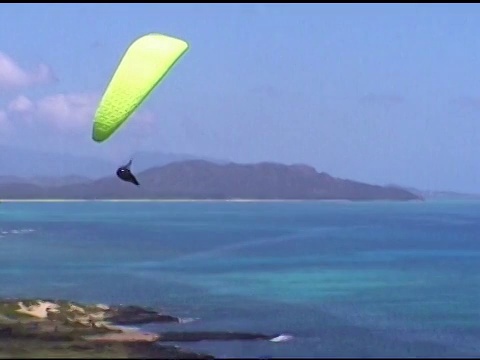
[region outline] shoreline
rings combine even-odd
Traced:
[[[275,343],[289,341],[294,337],[285,333],[265,334],[261,333],[224,330],[211,331],[182,329],[182,325],[193,320],[180,318],[151,308],[134,305],[107,305],[99,303],[81,303],[67,299],[0,298],[0,358],[16,358],[18,354],[25,358],[101,358],[167,359],[215,359],[214,355],[190,350],[179,345],[202,341],[267,341]],[[153,332],[141,330],[141,324],[176,324],[180,329],[159,329]],[[20,354],[18,348],[22,349]]]
[[[350,200],[336,200],[306,199],[0,199],[0,202],[313,202],[311,201],[320,202],[355,202]]]
[[[221,202],[250,203],[289,202],[289,203],[294,202],[296,203],[301,202],[311,202],[334,203],[346,203],[350,204],[355,203],[378,203],[391,202],[400,203],[411,202],[420,203],[428,200],[392,200],[388,199],[370,200],[358,200],[336,199],[0,199],[0,203],[57,203],[66,202],[70,203],[77,202],[134,202],[138,203],[145,202],[173,202],[177,203],[182,202]]]

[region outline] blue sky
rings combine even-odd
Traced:
[[[133,152],[143,150],[196,154],[242,162],[272,161],[310,164],[335,176],[382,184],[392,182],[426,188],[480,192],[480,8],[478,4],[386,4],[374,5],[328,4],[294,5],[237,4],[227,5],[201,4],[63,4],[1,4],[0,13],[0,143],[17,147],[109,157],[121,162]],[[98,145],[91,140],[92,118],[98,101],[126,48],[138,37],[152,31],[182,38],[190,43],[190,49],[132,120],[107,142]]]

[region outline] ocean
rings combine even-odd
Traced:
[[[430,202],[114,202],[0,203],[0,297],[60,298],[86,302],[142,305],[164,310],[170,314],[196,320],[185,324],[149,325],[143,328],[152,331],[175,330],[197,330],[242,331],[292,335],[293,339],[282,344],[265,341],[205,342],[178,344],[185,348],[209,353],[219,357],[480,357],[480,201],[434,201]]]

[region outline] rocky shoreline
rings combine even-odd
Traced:
[[[176,346],[162,344],[162,342],[187,342],[207,340],[245,340],[284,341],[290,338],[285,335],[269,335],[252,333],[220,332],[176,332],[148,333],[124,327],[131,325],[137,325],[153,323],[182,323],[182,319],[150,309],[137,306],[129,306],[94,304],[81,304],[66,300],[36,299],[0,299],[0,358],[43,358],[54,357],[79,358],[186,359],[215,359],[212,355],[192,352]]]

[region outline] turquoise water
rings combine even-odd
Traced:
[[[284,343],[258,342],[204,342],[181,345],[191,349],[206,351],[222,357],[384,357],[480,357],[480,202],[348,203],[286,202],[244,203],[207,202],[123,203],[86,202],[82,203],[0,203],[0,297],[24,296],[74,299],[80,301],[136,304],[155,307],[179,316],[198,319],[192,323],[179,325],[146,326],[148,330],[195,329],[287,333],[295,336],[292,341]]]

